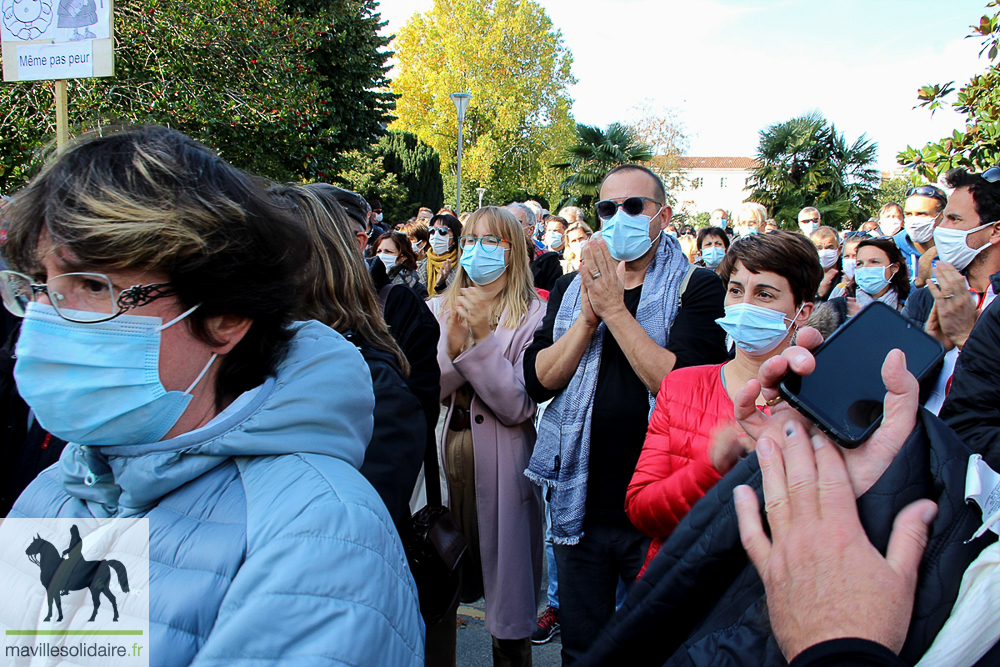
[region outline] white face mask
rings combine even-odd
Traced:
[[[902,221],[894,217],[887,218],[884,218],[879,221],[879,227],[883,235],[891,236],[899,232],[902,226]]]
[[[801,231],[806,235],[810,236],[819,228],[819,224],[815,222],[801,222],[799,223]]]
[[[382,222],[383,218],[383,214],[380,212],[375,215],[375,222],[379,223]]]
[[[856,260],[855,258],[844,258],[842,262],[843,272],[847,279],[853,279],[855,274]]]
[[[431,235],[430,244],[433,251],[436,255],[442,255],[447,253],[450,245],[451,239],[447,236],[443,236],[436,233]]]
[[[819,250],[818,253],[821,265],[824,270],[829,269],[835,265],[839,255],[838,249],[825,249],[823,250]]]
[[[415,254],[419,254],[423,250],[420,246],[419,242],[413,241],[415,242],[411,242],[411,246]]]
[[[391,268],[397,263],[398,257],[399,256],[386,253],[379,253],[377,256],[379,260],[381,260],[387,270]]]
[[[976,256],[991,245],[989,242],[978,248],[971,248],[968,244],[968,236],[997,223],[993,221],[979,226],[970,230],[957,230],[939,226],[934,229],[933,236],[940,260],[950,264],[960,271],[965,270]]]
[[[917,216],[913,215],[904,217],[904,228],[912,240],[918,243],[925,243],[929,241],[933,238],[935,220],[936,221],[939,216]]]

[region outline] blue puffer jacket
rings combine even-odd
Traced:
[[[383,502],[359,472],[372,431],[373,397],[369,372],[357,349],[328,327],[312,322],[299,325],[289,353],[276,374],[203,428],[166,441],[137,446],[97,447],[67,446],[59,464],[42,473],[18,499],[11,517],[147,516],[150,527],[150,599],[151,665],[423,665],[423,628],[416,589],[399,540]]]

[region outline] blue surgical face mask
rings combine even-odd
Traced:
[[[498,279],[506,270],[505,259],[507,249],[501,246],[492,251],[484,250],[481,243],[476,243],[471,249],[463,250],[461,256],[460,263],[462,267],[476,285],[487,285]]]
[[[208,370],[215,358],[214,353],[200,374],[186,391],[166,391],[159,378],[160,332],[193,312],[193,308],[164,325],[159,317],[125,315],[100,323],[72,323],[60,317],[51,305],[31,302],[27,308],[16,349],[15,380],[20,393],[44,428],[57,437],[82,445],[127,445],[157,442],[176,424],[192,399],[191,392]]]
[[[785,324],[787,317],[783,312],[745,303],[739,303],[725,307],[725,317],[715,320],[726,332],[741,350],[752,356],[759,356],[772,351],[786,339],[790,324]],[[789,321],[795,321],[804,304]]]
[[[613,217],[608,220],[604,221],[601,236],[607,243],[611,257],[618,261],[632,261],[644,255],[652,245],[652,241],[649,236],[649,226],[652,219],[662,211],[662,207],[652,216],[643,215],[629,216],[620,206]]]
[[[718,267],[725,255],[726,251],[724,248],[716,246],[705,247],[701,252],[702,259],[708,267],[714,268]]]
[[[855,270],[854,280],[858,287],[871,296],[877,295],[889,285],[889,279],[886,278],[886,270],[890,267],[878,266],[872,267],[857,267]]]
[[[547,248],[552,249],[561,247],[563,242],[563,234],[555,231],[546,232],[544,242]]]

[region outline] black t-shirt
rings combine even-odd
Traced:
[[[589,470],[586,510],[587,519],[629,524],[624,509],[625,493],[641,451],[648,425],[649,405],[647,388],[635,372],[612,334],[606,331],[592,413]],[[675,368],[723,362],[727,356],[724,344],[725,332],[713,321],[724,315],[725,288],[712,270],[696,269],[689,280],[665,347],[677,356]],[[535,360],[540,351],[552,345],[554,323],[565,291],[575,276],[574,272],[558,280],[550,294],[546,315],[524,357],[525,383],[529,396],[540,403],[560,393],[546,389],[537,379]],[[625,306],[634,317],[641,297],[642,286],[624,291]]]

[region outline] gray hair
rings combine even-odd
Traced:
[[[525,213],[527,222],[534,227],[537,223],[537,218],[533,209],[524,203],[516,202],[512,202],[505,207],[509,210],[514,209],[522,210]]]

